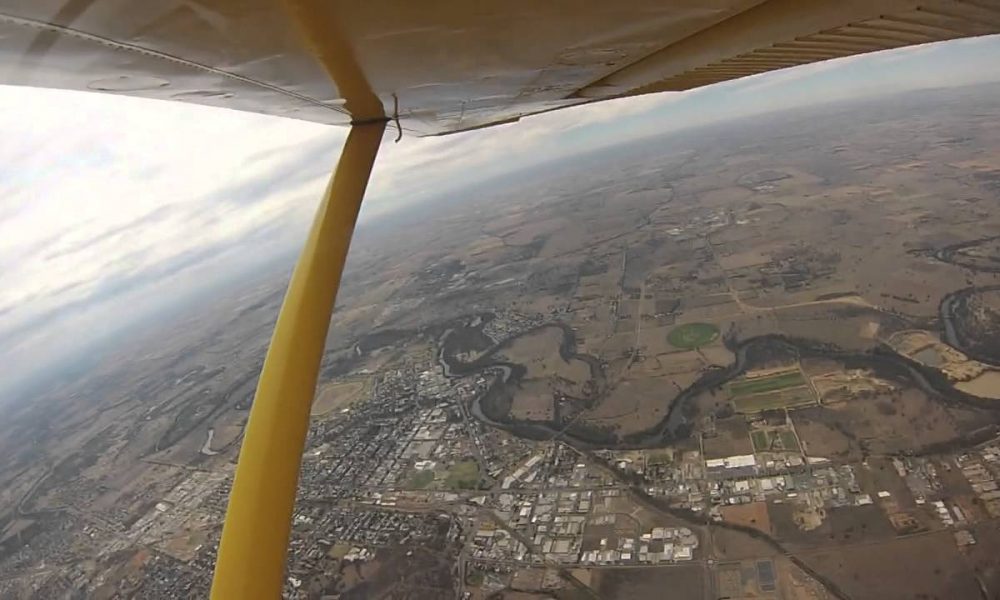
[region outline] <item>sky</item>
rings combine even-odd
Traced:
[[[0,404],[21,384],[73,358],[95,341],[107,339],[177,302],[249,272],[277,256],[292,256],[301,244],[329,172],[346,137],[346,129],[213,108],[98,94],[0,86],[0,366]],[[362,214],[364,222],[472,183],[544,161],[665,132],[799,106],[896,92],[1000,80],[1000,35],[906,48],[804,66],[694,90],[599,103],[524,119],[519,123],[439,138],[411,138],[382,144]]]

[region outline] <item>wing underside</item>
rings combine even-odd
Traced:
[[[441,134],[515,120],[526,115],[594,101],[666,91],[680,91],[783,68],[850,55],[948,39],[1000,32],[1000,0],[838,0],[620,0],[612,3],[587,0],[440,0],[436,2],[316,0],[169,0],[139,3],[122,0],[0,0],[0,82],[106,92],[212,105],[333,124],[399,117],[404,129],[419,135]]]

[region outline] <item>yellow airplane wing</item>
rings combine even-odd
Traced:
[[[989,0],[525,0],[169,0],[138,2],[125,0],[0,0],[0,82],[99,91],[212,105],[333,124],[399,116],[403,127],[418,135],[447,133],[515,120],[522,116],[587,102],[655,92],[683,90],[781,68],[870,51],[1000,31],[1000,2]]]

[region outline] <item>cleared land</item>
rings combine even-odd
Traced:
[[[766,503],[764,502],[755,502],[747,504],[729,506],[725,506],[720,509],[723,520],[727,522],[754,528],[766,533],[771,533],[771,525]]]
[[[321,416],[333,411],[348,407],[357,400],[361,399],[368,387],[366,379],[332,383],[322,388],[312,405],[311,412],[312,416]]]
[[[848,553],[830,549],[799,555],[805,562],[839,585],[849,597],[861,600],[873,599],[950,598],[977,598],[986,596],[978,585],[976,575],[965,562],[955,545],[951,532],[944,531],[935,534],[873,544],[854,545]]]
[[[560,354],[560,346],[563,342],[564,331],[557,327],[544,327],[517,339],[496,356],[504,360],[523,365],[527,370],[525,377],[514,396],[510,412],[512,417],[525,420],[550,420],[554,414],[553,399],[555,395],[584,397],[591,374],[588,364],[579,359],[563,360]]]
[[[695,565],[684,565],[675,567],[665,568],[606,569],[594,572],[594,586],[599,597],[611,600],[644,600],[664,597],[665,590],[669,590],[672,597],[683,598],[702,598],[705,594],[703,570]]]

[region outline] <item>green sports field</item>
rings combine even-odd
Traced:
[[[730,384],[730,391],[733,396],[742,396],[784,389],[794,387],[802,386],[806,384],[805,380],[799,371],[792,371],[771,376],[740,380]]]
[[[800,451],[795,435],[791,431],[783,430],[773,430],[769,431],[757,430],[753,430],[750,434],[753,447],[755,452],[761,452],[779,450],[794,452]]]
[[[801,407],[815,403],[815,397],[802,374],[797,369],[768,376],[746,379],[741,379],[731,382],[728,387],[735,411],[745,414],[752,414],[766,410]]]
[[[423,471],[416,471],[410,479],[407,486],[414,489],[423,489],[428,487],[434,480],[434,472],[430,470],[425,470]]]
[[[452,489],[476,489],[479,484],[479,480],[480,476],[478,463],[474,460],[466,460],[457,463],[449,469],[445,483],[446,487]]]
[[[707,323],[689,323],[677,327],[670,331],[668,335],[668,341],[672,346],[683,349],[692,349],[703,346],[715,340],[719,334],[719,329],[715,325]]]
[[[803,389],[802,393],[790,393],[786,392],[769,394],[770,393],[735,398],[733,402],[736,412],[744,414],[753,414],[767,410],[774,410],[788,408],[795,408],[814,404],[815,400]]]

